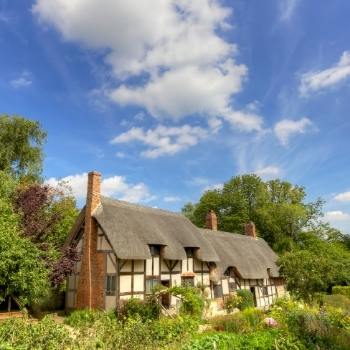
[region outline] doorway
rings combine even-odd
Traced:
[[[256,288],[254,287],[250,287],[250,290],[253,296],[254,304],[256,308],[257,305],[256,292]]]
[[[163,293],[161,299],[161,303],[165,308],[169,308],[170,306],[171,297],[170,293]],[[161,285],[167,288],[171,287],[170,286],[170,280],[162,280],[161,283]]]

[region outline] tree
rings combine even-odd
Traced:
[[[14,212],[11,203],[11,198],[16,187],[17,183],[7,174],[0,171],[0,303],[7,297],[18,299],[22,307],[35,301],[46,294],[48,290],[48,277],[46,268],[42,261],[41,257],[42,253],[31,241],[21,236],[20,232],[19,217]]]
[[[350,253],[343,244],[337,241],[327,241],[320,238],[313,232],[305,232],[300,235],[299,239],[298,246],[290,252],[285,253],[279,260],[279,264],[281,268],[281,273],[286,280],[288,288],[292,294],[307,301],[311,301],[316,293],[331,291],[333,285],[337,285],[350,284]]]
[[[320,214],[321,203],[320,199],[314,203],[305,203],[306,192],[302,187],[294,186],[287,181],[275,180],[265,182],[255,175],[236,176],[226,183],[221,190],[208,191],[204,193],[197,204],[186,204],[182,212],[189,217],[193,223],[200,227],[204,227],[206,213],[212,209],[217,213],[219,229],[229,232],[243,233],[245,223],[249,221],[255,222],[258,234],[262,237],[278,252],[290,251],[297,240],[300,232],[311,224]]]
[[[74,198],[68,194],[64,189],[53,188],[48,185],[38,184],[31,184],[17,188],[14,206],[20,217],[20,223],[23,235],[34,243],[38,249],[42,251],[42,257],[48,269],[51,282],[54,287],[58,287],[72,271],[75,263],[79,258],[78,254],[75,247],[68,247],[65,251],[61,251],[63,245],[78,213]]]
[[[13,173],[16,176],[24,176],[33,179],[37,178],[41,175],[43,154],[42,146],[46,138],[46,134],[42,129],[39,122],[30,120],[19,116],[2,115],[0,118],[0,170]]]

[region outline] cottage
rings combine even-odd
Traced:
[[[153,287],[159,284],[166,286],[183,285],[201,285],[204,289],[206,296],[213,299],[221,299],[238,289],[249,289],[253,293],[257,307],[267,307],[277,297],[283,295],[285,291],[283,281],[280,277],[276,263],[277,256],[263,239],[256,237],[254,223],[248,223],[245,228],[246,235],[217,231],[217,217],[213,211],[209,212],[206,218],[206,229],[198,228],[182,215],[168,211],[141,206],[100,196],[101,174],[92,171],[88,176],[88,185],[86,206],[82,210],[67,240],[66,245],[75,244],[81,253],[81,259],[76,265],[67,282],[66,305],[67,309],[82,308],[93,308],[110,309],[115,308],[119,301],[133,297],[144,299],[151,293]],[[162,300],[163,307],[174,307],[177,301],[175,297],[165,295]]]

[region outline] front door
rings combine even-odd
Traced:
[[[256,292],[256,288],[254,287],[250,287],[250,290],[253,295],[254,303],[255,306],[257,306]]]
[[[166,294],[162,294],[161,302],[162,304],[165,308],[169,308],[170,306],[170,302],[171,298],[170,293],[164,293]],[[170,280],[162,280],[161,283],[161,285],[167,288],[171,287],[170,286]]]

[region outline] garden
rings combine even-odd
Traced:
[[[130,349],[181,349],[185,350],[196,349],[200,350],[223,349],[256,349],[265,350],[269,349],[284,350],[290,349],[345,350],[350,348],[350,300],[345,294],[349,293],[349,288],[334,289],[338,294],[321,296],[311,305],[289,298],[277,300],[269,310],[265,311],[254,308],[249,292],[238,292],[226,300],[227,314],[210,318],[205,318],[205,310],[209,303],[203,299],[199,289],[190,287],[176,287],[172,292],[181,297],[182,301],[179,314],[172,317],[167,317],[161,314],[156,295],[146,301],[131,298],[115,311],[109,312],[83,310],[75,311],[65,317],[58,317],[50,313],[38,321],[27,317],[7,320],[0,324],[0,349]]]

